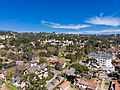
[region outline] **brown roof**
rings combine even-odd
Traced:
[[[64,64],[65,62],[66,61],[62,59],[58,59],[58,61],[60,64]]]
[[[60,87],[64,90],[65,88],[70,86],[70,82],[64,82],[60,85],[58,86]]]
[[[16,68],[21,71],[23,71],[27,68],[26,67],[25,65],[17,65],[17,67]]]
[[[119,63],[120,61],[120,59],[117,59],[113,60],[114,62]]]
[[[49,56],[48,61],[54,63],[59,62],[57,63],[64,64],[65,62],[66,61],[60,58],[54,57],[50,57]]]
[[[120,83],[118,83],[118,80],[113,80],[113,82],[115,85],[115,89],[113,90],[120,90]]]
[[[58,58],[54,57],[50,57],[46,59],[49,60],[47,61],[54,63],[58,61]]]
[[[94,90],[95,88],[96,90],[97,85],[97,81],[95,79],[91,79],[81,78],[77,78],[77,80],[79,83],[89,86],[87,87]]]

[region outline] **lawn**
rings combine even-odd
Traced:
[[[44,78],[48,81],[54,77],[54,74],[49,74],[47,78]]]
[[[8,81],[7,80],[6,85],[10,90],[20,90],[9,82],[11,81]]]
[[[1,86],[3,82],[1,78],[0,80],[0,84]]]

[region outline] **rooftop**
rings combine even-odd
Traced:
[[[120,59],[114,59],[113,61],[117,63],[119,63],[120,61]]]
[[[87,87],[91,89],[96,89],[97,87],[97,80],[93,79],[80,78],[76,78],[79,83],[89,86]]]
[[[64,90],[65,88],[70,86],[70,82],[63,82],[62,84],[57,87],[59,87],[63,89]]]
[[[113,82],[112,82],[115,86],[114,85],[114,90],[120,90],[120,82],[119,84],[118,80],[113,80]]]

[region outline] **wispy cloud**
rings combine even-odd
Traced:
[[[78,30],[78,29],[90,27],[92,25],[82,24],[72,24],[64,25],[57,23],[45,21],[41,21],[42,24],[47,26],[50,27],[55,28],[68,29],[74,29]]]
[[[84,30],[81,31],[77,31],[79,32],[75,31],[77,32],[67,32],[65,33],[72,34],[115,34],[120,33],[120,29],[104,29],[102,30],[88,30],[82,31]]]
[[[85,33],[90,34],[107,34],[120,33],[120,29],[105,29],[101,30],[94,30],[84,31]]]
[[[93,17],[86,21],[86,22],[91,24],[102,25],[115,26],[120,26],[120,17],[116,17],[108,16],[103,17],[103,13],[101,13],[100,16]]]

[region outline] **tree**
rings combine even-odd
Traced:
[[[75,55],[71,54],[67,54],[66,57],[67,59],[71,59],[70,63],[75,62],[77,59]]]
[[[32,73],[29,73],[25,75],[22,75],[21,80],[24,80],[25,81],[29,79],[30,84],[27,88],[27,90],[47,90],[46,86],[45,88],[46,81],[43,77],[43,79],[39,79],[39,78],[36,74]],[[35,78],[37,79],[34,79]]]
[[[70,60],[71,63],[76,61],[77,59],[75,55],[71,54],[71,62]]]
[[[56,62],[55,69],[58,70],[62,70],[62,65],[58,62]]]
[[[16,71],[17,70],[10,70],[5,73],[5,74],[7,78],[7,80],[11,80],[12,77]]]
[[[93,58],[88,58],[90,59],[85,60],[91,64],[98,62],[97,61],[97,60]]]
[[[3,49],[1,49],[0,52],[1,57],[4,57],[6,55],[7,51]]]
[[[0,61],[0,68],[1,70],[3,60],[1,58]]]
[[[70,66],[74,68],[75,68],[77,74],[82,73],[87,73],[89,70],[87,66],[81,65],[78,63],[74,63]]]

